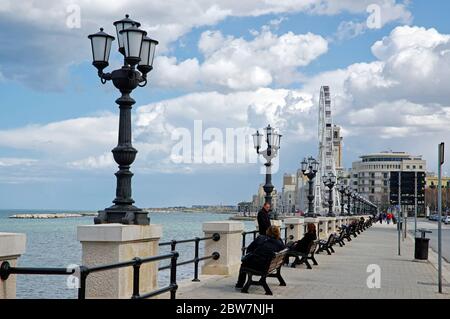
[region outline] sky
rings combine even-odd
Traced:
[[[275,186],[280,190],[283,173],[295,172],[306,155],[318,156],[318,102],[321,85],[329,85],[331,89],[333,121],[342,127],[344,139],[344,163],[347,168],[363,154],[388,150],[409,152],[427,159],[429,171],[437,171],[437,146],[441,141],[450,144],[450,23],[446,15],[450,9],[448,1],[342,0],[156,0],[152,1],[84,0],[0,0],[0,209],[102,209],[111,205],[115,192],[115,164],[110,150],[117,145],[118,108],[114,100],[120,95],[111,83],[101,84],[93,65],[88,35],[103,27],[107,33],[116,36],[112,23],[128,14],[159,43],[147,86],[135,90],[132,95],[136,102],[133,111],[133,143],[139,152],[133,167],[133,197],[139,207],[153,207],[202,204],[232,204],[249,199],[263,180],[261,165],[251,144],[245,137],[270,123],[283,135],[273,177]],[[123,62],[114,42],[107,71],[119,68]],[[444,166],[444,173],[450,173],[450,158]],[[232,132],[238,133],[244,140],[232,137]]]

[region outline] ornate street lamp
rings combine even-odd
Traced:
[[[314,186],[314,179],[318,171],[318,168],[319,164],[313,157],[309,157],[308,159],[305,158],[301,163],[301,170],[304,176],[308,177],[308,184],[309,184],[307,200],[308,198],[308,211],[306,215],[304,216],[309,217],[316,217],[316,215],[314,211],[314,198],[315,198],[313,190]]]
[[[146,37],[147,33],[139,28],[141,23],[131,20],[127,14],[125,19],[113,23],[116,28],[119,51],[124,57],[124,63],[122,67],[109,73],[103,73],[104,69],[109,65],[109,55],[114,37],[105,33],[101,27],[100,32],[87,36],[91,41],[93,60],[93,65],[97,68],[100,81],[104,84],[108,81],[112,81],[113,85],[120,91],[121,95],[116,101],[120,109],[119,123],[118,144],[112,151],[115,160],[119,167],[119,171],[115,173],[117,178],[116,197],[113,201],[114,205],[100,212],[94,220],[95,224],[104,223],[116,223],[146,225],[150,223],[147,212],[133,205],[131,181],[133,174],[130,170],[130,166],[135,161],[137,151],[132,145],[131,110],[136,101],[129,96],[135,88],[145,86],[147,82],[147,74],[153,69],[153,62],[157,41]]]
[[[352,214],[351,204],[352,192],[353,192],[350,186],[347,186],[346,190],[347,200],[347,216],[351,216]]]
[[[272,161],[278,154],[278,150],[280,149],[280,144],[282,135],[278,134],[269,124],[264,130],[265,131],[265,135],[257,131],[253,136],[254,146],[256,150],[257,154],[262,155],[266,159],[265,168],[266,166],[265,184],[263,187],[265,194],[265,202],[271,204],[271,211],[269,215],[271,219],[278,219],[277,213],[272,207],[272,194],[274,187],[272,183],[272,175],[271,171]],[[267,145],[266,149],[262,152],[261,149],[264,136]]]
[[[325,186],[328,188],[329,192],[328,198],[329,210],[327,216],[329,217],[333,217],[337,216],[333,213],[333,189],[336,183],[336,176],[331,172],[329,172],[327,176],[323,176],[323,181]]]
[[[352,193],[353,205],[353,213],[351,214],[355,215],[359,212],[357,212],[357,207],[356,202],[358,197],[358,193],[356,191]]]
[[[344,198],[346,192],[346,188],[344,184],[340,184],[338,190],[341,196],[341,201],[340,203],[341,207],[341,211],[340,215],[345,216],[347,215],[345,211],[345,207]]]

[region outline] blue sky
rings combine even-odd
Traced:
[[[109,152],[116,144],[118,110],[114,102],[118,95],[111,83],[101,85],[91,64],[90,45],[87,36],[103,26],[108,33],[115,34],[111,23],[127,13],[141,22],[160,43],[148,86],[135,90],[134,129],[135,145],[140,152],[134,166],[133,196],[139,207],[202,204],[232,204],[249,199],[263,178],[256,163],[195,164],[174,162],[174,131],[179,128],[193,129],[195,120],[202,120],[204,128],[216,128],[224,132],[228,128],[254,129],[272,123],[284,134],[280,158],[280,169],[274,177],[277,188],[284,172],[295,172],[304,156],[317,154],[317,99],[321,85],[330,85],[334,99],[335,122],[344,129],[344,161],[347,167],[362,154],[390,149],[424,155],[430,171],[436,171],[435,146],[442,141],[450,142],[450,94],[447,86],[450,67],[450,23],[445,15],[450,9],[450,3],[439,1],[350,0],[249,1],[152,1],[113,1],[108,12],[102,11],[105,1],[15,1],[7,1],[0,13],[0,91],[2,98],[0,113],[0,208],[101,209],[109,205],[114,196],[116,168]],[[374,3],[380,10],[380,26],[369,28],[366,21],[372,15],[365,10]],[[109,69],[119,66],[120,60],[114,43]],[[71,16],[79,20],[79,27],[69,28],[66,23]],[[206,148],[223,144],[205,141]],[[251,152],[247,147],[235,152]]]

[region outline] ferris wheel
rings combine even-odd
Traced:
[[[315,213],[322,216],[326,210],[329,194],[329,192],[323,182],[323,177],[332,173],[333,176],[337,177],[336,163],[334,145],[334,128],[332,116],[331,98],[329,86],[322,86],[320,90],[318,126],[319,150],[319,154],[318,158],[319,162],[319,170],[316,176],[315,183]],[[334,206],[333,209],[334,212],[340,212],[340,198],[336,189],[333,189],[332,193]]]

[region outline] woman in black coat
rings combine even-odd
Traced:
[[[307,226],[307,231],[304,235],[304,237],[296,242],[291,248],[293,250],[304,253],[307,253],[308,248],[310,247],[311,243],[317,239],[317,236],[315,224],[309,223]]]
[[[276,253],[284,249],[286,247],[280,237],[280,228],[276,226],[270,226],[267,230],[266,235],[259,235],[247,248],[247,254],[242,259],[241,269],[239,273],[238,281],[235,288],[242,288],[245,282],[246,277],[245,272],[242,272],[242,267],[250,268],[262,272],[267,271],[271,261]]]

